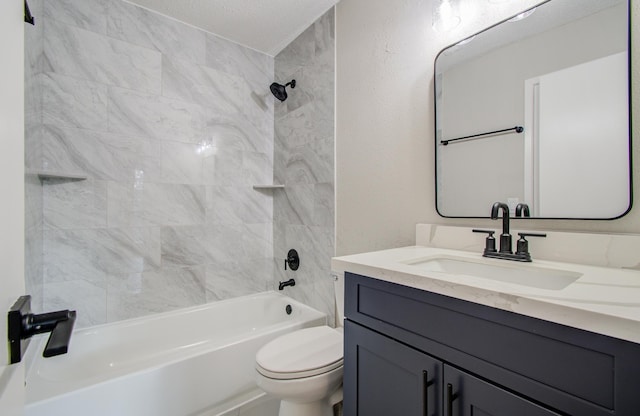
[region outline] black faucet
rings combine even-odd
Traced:
[[[20,362],[32,336],[36,334],[51,332],[43,353],[43,357],[50,357],[67,353],[72,332],[76,317],[76,311],[64,310],[34,315],[31,311],[31,295],[26,295],[19,297],[8,313],[8,333],[10,352],[10,363],[12,364]]]
[[[278,285],[279,290],[283,290],[285,287],[290,286],[295,286],[295,280],[292,278],[288,280],[283,282],[279,282],[279,287]]]
[[[502,202],[497,202],[492,206],[491,213],[491,219],[495,220],[498,219],[500,208],[503,212],[502,217],[503,224],[502,233],[500,236],[499,253],[507,253],[512,254],[512,238],[509,232],[509,209],[508,205]]]
[[[485,230],[473,229],[472,232],[484,233],[488,234],[483,255],[485,257],[502,259],[525,262],[532,262],[528,247],[528,242],[525,237],[546,237],[546,234],[534,233],[518,233],[520,237],[517,243],[517,251],[513,255],[512,246],[512,237],[509,230],[509,209],[508,205],[502,202],[497,202],[493,204],[491,211],[491,218],[495,220],[499,218],[499,213],[502,208],[503,228],[500,237],[500,249],[496,252],[494,235],[494,230]],[[525,217],[529,217],[529,207],[525,204],[519,204],[516,208],[517,217],[523,214]]]
[[[530,216],[530,210],[528,205],[524,203],[520,203],[516,205],[515,216],[518,217],[525,217],[529,218]]]

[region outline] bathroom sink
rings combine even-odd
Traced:
[[[583,275],[575,271],[546,268],[525,264],[513,263],[497,264],[493,262],[483,262],[453,257],[443,256],[416,260],[405,263],[422,270],[469,276],[497,281],[512,283],[535,288],[551,290],[560,290],[565,288]]]

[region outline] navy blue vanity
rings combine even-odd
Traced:
[[[344,414],[350,416],[401,415],[510,416],[530,415],[619,416],[640,415],[640,344],[619,339],[386,281],[345,272],[345,333]]]

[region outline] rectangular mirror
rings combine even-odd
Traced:
[[[444,217],[488,217],[493,203],[499,201],[508,203],[512,217],[517,203],[527,203],[533,218],[613,219],[624,215],[631,207],[630,129],[629,12],[628,0],[549,0],[442,50],[435,61],[436,175],[436,209]]]

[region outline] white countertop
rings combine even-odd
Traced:
[[[640,271],[540,260],[535,260],[531,263],[521,263],[504,260],[484,259],[481,254],[455,250],[417,246],[406,247],[332,258],[332,270],[338,272],[350,272],[460,299],[586,330],[634,342],[640,344]],[[581,277],[561,290],[542,289],[465,275],[423,270],[408,263],[413,260],[436,256],[450,257],[510,267],[557,269],[580,273]]]

